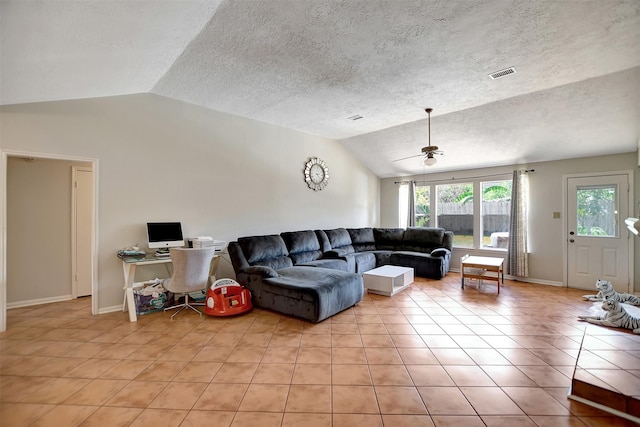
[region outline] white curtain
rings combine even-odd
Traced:
[[[415,182],[411,181],[408,186],[407,209],[407,227],[415,227]]]
[[[415,226],[415,182],[402,182],[399,191],[399,201],[398,205],[399,209],[399,228],[405,228]]]
[[[526,170],[515,170],[513,174],[509,236],[507,274],[519,277],[528,277],[528,258],[527,233],[528,191],[528,178]]]

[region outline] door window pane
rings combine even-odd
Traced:
[[[503,249],[508,249],[510,217],[510,209],[512,180],[501,180],[499,181],[481,182],[481,188],[482,192],[481,199],[482,214],[481,218],[482,230],[482,247],[488,248]]]
[[[448,184],[436,186],[437,198],[437,226],[454,232],[454,238],[453,244],[457,247],[473,248],[474,223],[473,214],[473,183],[462,183],[460,184]]]
[[[605,186],[578,186],[576,194],[577,196],[577,232],[579,236],[617,237],[617,186],[613,185],[607,185]]]

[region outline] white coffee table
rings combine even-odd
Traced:
[[[414,281],[414,272],[413,268],[403,267],[398,266],[386,265],[368,271],[363,273],[364,287],[369,292],[387,296],[392,296],[405,289]]]

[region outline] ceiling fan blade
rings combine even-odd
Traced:
[[[392,161],[395,162],[396,162],[413,158],[420,157],[424,157],[424,154],[417,154],[419,155],[415,155],[398,159]]]

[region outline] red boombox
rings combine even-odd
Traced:
[[[230,279],[219,279],[214,282],[208,290],[206,298],[205,313],[212,316],[229,316],[244,313],[252,309],[251,295],[250,291],[242,286],[234,280]]]

